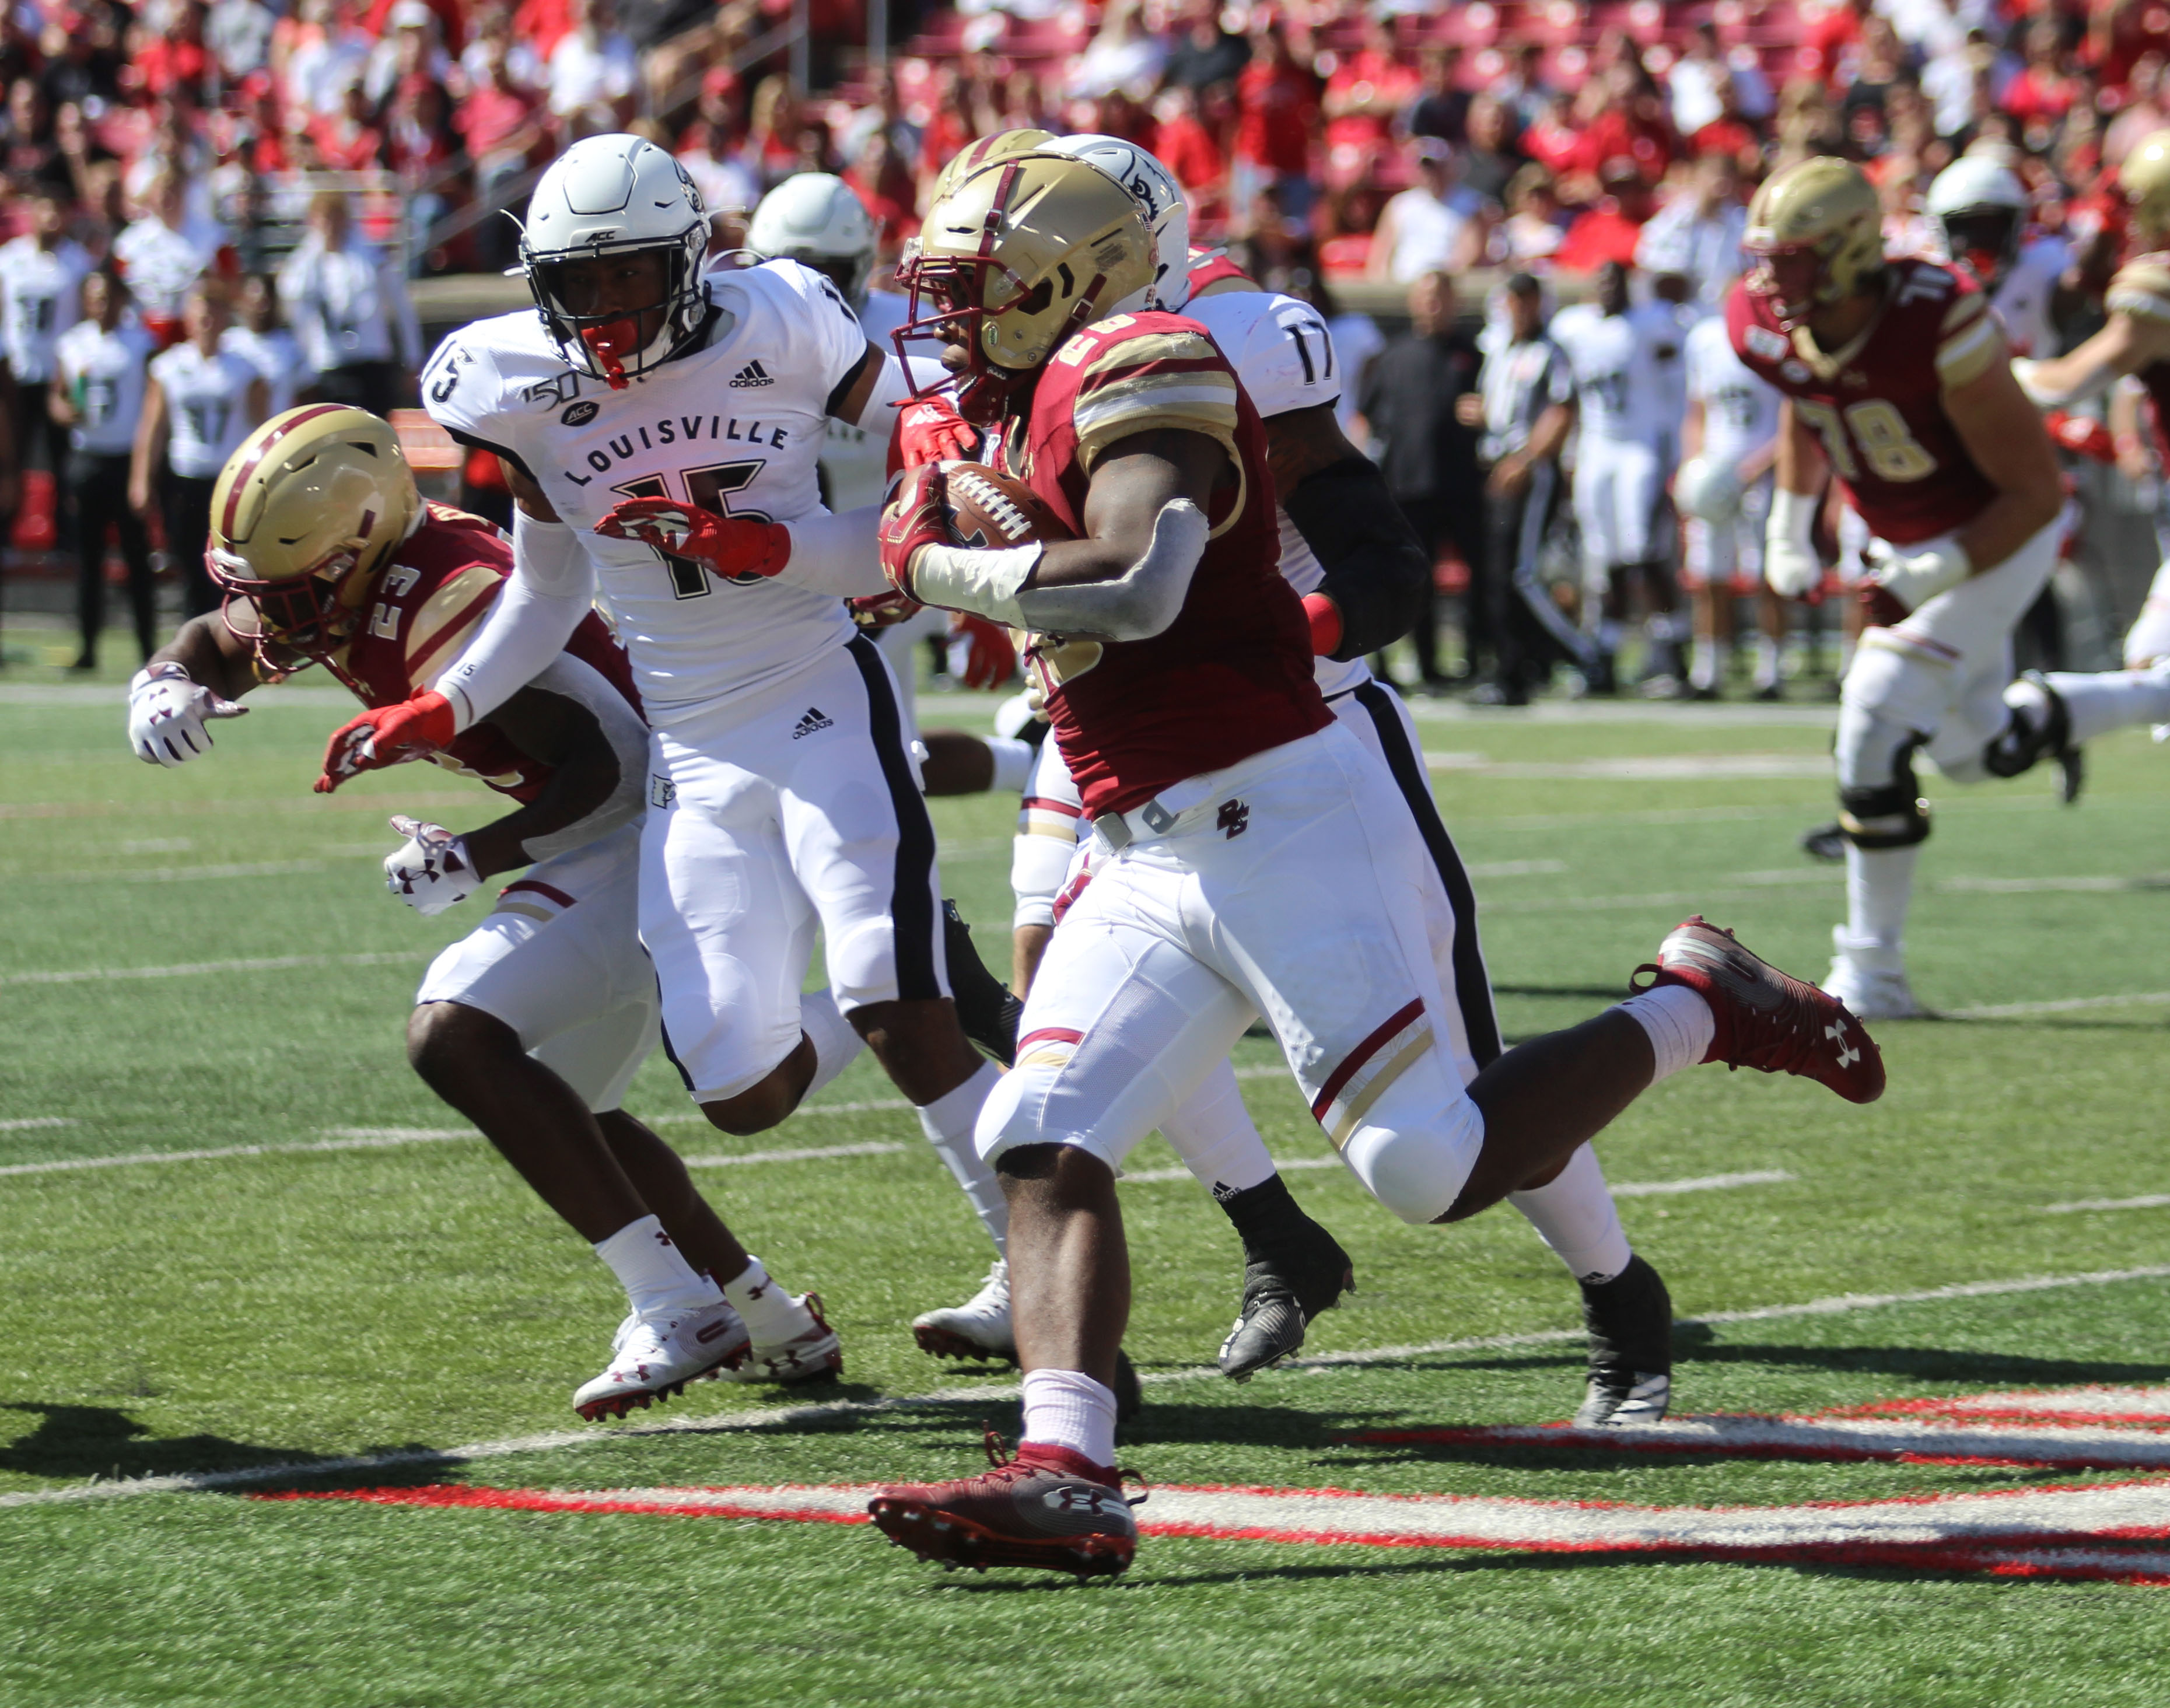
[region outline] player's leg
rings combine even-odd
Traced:
[[[126,502],[124,486],[120,501],[114,509],[114,520],[126,572],[134,629],[142,658],[147,662],[157,648],[156,583],[148,534],[143,520]]]
[[[1584,574],[1585,678],[1587,692],[1601,696],[1614,692],[1616,684],[1615,656],[1622,634],[1621,596],[1615,578],[1617,520],[1616,447],[1608,441],[1585,440],[1579,445],[1571,498],[1580,540]]]
[[[1617,478],[1617,531],[1615,545],[1628,584],[1640,588],[1648,647],[1641,679],[1654,692],[1676,691],[1682,678],[1681,602],[1670,553],[1670,508],[1665,492],[1669,453],[1663,446],[1635,442],[1619,447],[1620,466]]]
[[[1713,522],[1690,515],[1681,524],[1683,548],[1681,581],[1691,604],[1693,649],[1687,680],[1692,698],[1711,700],[1719,698],[1730,661],[1730,593],[1729,583],[1734,522]]]
[[[1659,1421],[1670,1404],[1670,1302],[1654,1270],[1632,1252],[1595,1153],[1585,1146],[1554,1172],[1510,1195],[1511,1203],[1563,1263],[1580,1290],[1593,1340],[1583,1421]],[[1424,921],[1448,1023],[1445,1047],[1458,1081],[1467,1084],[1501,1056],[1503,1046],[1481,942],[1474,890],[1433,796],[1416,729],[1405,705],[1378,685],[1368,685],[1334,707],[1340,722],[1383,764],[1423,842],[1428,866]]]
[[[72,544],[78,558],[77,605],[80,647],[72,668],[85,671],[95,668],[105,618],[106,593],[104,562],[115,503],[125,509],[125,488],[116,497],[113,483],[103,473],[104,460],[88,452],[70,451],[56,499],[64,522],[63,534]]]
[[[1895,1017],[1918,1011],[1905,974],[1905,929],[1920,851],[1932,827],[1920,804],[1911,766],[1916,750],[1927,747],[1948,779],[1965,783],[1991,774],[1987,759],[2011,714],[1986,691],[2008,680],[2010,635],[2053,568],[2061,523],[2044,530],[2000,565],[1925,603],[1899,625],[1867,628],[1844,681],[1834,750],[1847,869],[1848,918],[1834,933],[1835,957],[1824,987],[1865,1018]]]

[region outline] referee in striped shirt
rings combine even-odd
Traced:
[[[1553,601],[1539,574],[1540,547],[1564,488],[1558,459],[1575,420],[1575,388],[1566,355],[1546,333],[1540,283],[1528,273],[1516,273],[1505,282],[1506,320],[1489,324],[1480,343],[1485,355],[1478,392],[1457,400],[1462,424],[1484,430],[1479,453],[1486,469],[1488,573],[1485,590],[1497,655],[1497,676],[1471,696],[1477,703],[1524,706],[1558,658],[1590,668],[1589,643]]]

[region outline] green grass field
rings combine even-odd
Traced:
[[[568,1397],[601,1363],[623,1303],[607,1272],[404,1067],[403,1016],[425,958],[479,917],[475,904],[425,922],[387,899],[377,871],[392,810],[478,823],[489,803],[426,769],[371,777],[326,801],[307,787],[340,699],[319,689],[265,692],[206,761],[169,774],[126,752],[120,692],[33,665],[0,679],[0,1705],[142,1705],[942,1704],[1850,1704],[2159,1703],[2165,1588],[1770,1548],[1758,1557],[1149,1535],[1128,1577],[1086,1588],[1022,1573],[939,1575],[860,1526],[621,1512],[257,1498],[416,1487],[576,1492],[852,1484],[969,1470],[983,1422],[1013,1433],[1017,1404],[1004,1372],[938,1367],[911,1346],[909,1317],[971,1291],[990,1255],[965,1205],[877,1071],[863,1061],[777,1134],[730,1140],[702,1127],[659,1058],[628,1102],[697,1161],[697,1177],[779,1277],[820,1290],[846,1342],[846,1380],[809,1391],[708,1384],[622,1428],[580,1426]],[[2085,803],[2060,811],[2044,776],[1936,798],[1911,947],[1916,987],[1946,1018],[1880,1027],[1891,1090],[1859,1111],[1804,1083],[1701,1070],[1659,1087],[1600,1143],[1615,1183],[1745,1182],[1622,1195],[1630,1238],[1666,1274],[1683,1326],[1676,1413],[1799,1413],[2002,1391],[2170,1385],[2169,1207],[2050,1212],[2046,1206],[2170,1193],[2157,1092],[2170,1015],[2170,757],[2136,733],[2099,745]],[[1150,1483],[1460,1497],[1537,1514],[1875,1503],[2163,1487],[2164,1472],[1604,1452],[1543,1444],[1372,1442],[1366,1433],[1562,1420],[1580,1396],[1574,1289],[1526,1225],[1504,1210],[1451,1230],[1404,1228],[1334,1167],[1289,1178],[1355,1256],[1360,1292],[1313,1326],[1306,1363],[1235,1387],[1210,1368],[1237,1289],[1235,1236],[1187,1177],[1125,1183],[1138,1295],[1128,1343],[1149,1387],[1122,1453]],[[1843,885],[1793,843],[1829,806],[1824,714],[1623,707],[1599,714],[1424,718],[1440,802],[1478,878],[1485,943],[1510,1036],[1529,1036],[1600,1007],[1683,914],[1701,909],[1795,971],[1820,974]],[[936,802],[946,883],[986,940],[1006,936],[1010,800]],[[1312,1162],[1328,1153],[1266,1043],[1244,1043],[1245,1092],[1277,1154]],[[895,1150],[746,1163],[750,1154],[881,1145]],[[984,719],[988,702],[942,701],[927,721]],[[1149,1177],[1175,1164],[1157,1139],[1131,1164]]]

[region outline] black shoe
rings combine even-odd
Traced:
[[[1620,1274],[1605,1284],[1582,1284],[1584,1318],[1590,1337],[1587,1396],[1573,1420],[1578,1428],[1659,1422],[1665,1417],[1670,1397],[1672,1324],[1670,1294],[1656,1270],[1638,1255]]]
[[[91,673],[98,670],[97,661],[94,657],[80,656],[67,667],[71,673]]]
[[[1767,703],[1782,702],[1784,697],[1783,683],[1774,682],[1756,688],[1752,697],[1755,701]]]
[[[1692,701],[1700,702],[1710,702],[1720,701],[1723,697],[1719,688],[1714,684],[1697,686],[1691,684],[1685,697]]]
[[[1277,1364],[1301,1348],[1308,1322],[1323,1311],[1334,1307],[1344,1292],[1354,1290],[1352,1261],[1328,1230],[1300,1210],[1267,1235],[1245,1238],[1246,1273],[1239,1316],[1217,1354],[1218,1367],[1233,1381],[1246,1382],[1259,1370]]]
[[[1836,862],[1845,861],[1847,840],[1840,825],[1835,820],[1812,828],[1801,835],[1798,843],[1804,851],[1818,861]]]
[[[1583,693],[1585,697],[1611,697],[1618,692],[1614,657],[1609,654],[1599,654],[1580,665],[1584,683]]]
[[[970,1039],[1005,1066],[1013,1065],[1022,1003],[982,963],[954,901],[945,898],[943,903],[945,953],[952,995],[962,1029]]]

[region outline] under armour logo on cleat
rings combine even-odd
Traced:
[[[814,733],[833,727],[833,720],[823,714],[815,707],[810,707],[792,732],[792,739],[795,740]]]
[[[1229,800],[1221,804],[1214,828],[1224,831],[1227,839],[1232,840],[1248,829],[1248,807],[1239,800]]]
[[[751,361],[729,382],[730,387],[735,389],[757,387],[771,386],[775,382],[767,374],[760,360]]]
[[[1839,1044],[1838,1062],[1841,1068],[1849,1067],[1861,1058],[1862,1051],[1846,1042],[1846,1030],[1842,1022],[1832,1023],[1825,1027],[1826,1038]]]

